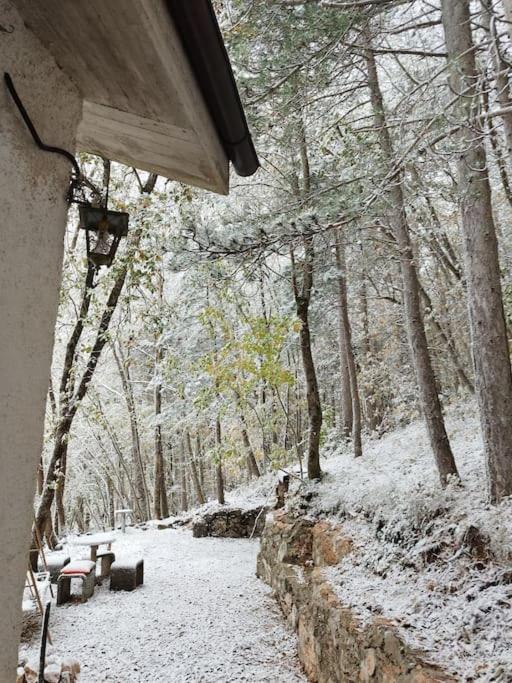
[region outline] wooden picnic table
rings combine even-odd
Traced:
[[[80,536],[73,539],[70,542],[75,545],[86,546],[90,546],[90,557],[91,561],[96,562],[98,549],[100,545],[107,545],[109,551],[111,549],[111,545],[116,541],[114,533],[105,532],[93,534]]]

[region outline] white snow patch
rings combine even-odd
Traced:
[[[139,530],[129,529],[125,535],[118,533],[113,548],[117,557],[139,555],[144,558],[144,585],[133,592],[110,592],[107,580],[87,603],[53,606],[50,626],[55,645],[50,654],[76,658],[82,666],[81,683],[146,683],[151,680],[174,683],[216,683],[239,682],[298,683],[306,680],[297,664],[295,638],[287,629],[267,587],[254,574],[258,542],[249,540],[205,538],[193,539],[189,530]],[[19,655],[37,659],[38,643],[29,648],[23,647]]]
[[[326,477],[320,484],[305,486],[313,495],[310,509],[313,514],[343,522],[344,531],[354,539],[357,550],[336,567],[324,570],[341,601],[366,621],[378,614],[394,620],[406,641],[427,651],[430,656],[463,681],[512,681],[512,501],[507,500],[498,506],[488,505],[485,471],[479,425],[474,405],[470,403],[451,410],[447,422],[450,439],[463,484],[441,489],[424,425],[419,421],[365,445],[363,458],[354,459],[347,445],[333,448],[332,455],[321,463]],[[479,563],[460,547],[460,540],[470,524],[489,536],[493,561]]]

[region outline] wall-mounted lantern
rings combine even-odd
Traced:
[[[86,204],[79,206],[80,222],[80,228],[86,231],[87,256],[89,260],[97,269],[104,265],[108,267],[111,265],[122,237],[126,237],[128,233],[128,213],[96,208]]]

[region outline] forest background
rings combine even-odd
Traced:
[[[225,0],[214,2],[262,165],[253,179],[232,178],[230,197],[219,197],[90,156],[81,157],[85,187],[92,201],[101,206],[108,188],[110,206],[130,213],[130,232],[111,269],[96,273],[85,257],[85,242],[75,214],[70,214],[45,434],[35,505],[37,524],[50,543],[65,530],[114,526],[114,509],[131,506],[138,520],[166,517],[215,498],[223,503],[227,489],[281,467],[313,479],[321,476],[323,445],[348,441],[357,457],[364,457],[364,443],[423,415],[442,486],[459,474],[445,429],[443,411],[449,404],[476,400],[482,428],[491,502],[512,494],[512,383],[508,338],[512,323],[511,220],[512,103],[510,90],[512,11],[510,0],[453,1],[405,0]]]

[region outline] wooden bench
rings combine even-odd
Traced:
[[[71,579],[80,579],[82,582],[82,597],[83,601],[87,601],[94,593],[95,581],[95,573],[96,563],[89,560],[82,560],[71,562],[63,567],[59,575],[57,582],[57,605],[63,604],[69,601],[71,596]]]
[[[111,569],[110,590],[119,590],[132,591],[138,586],[143,584],[144,572],[144,562],[142,558],[127,558],[129,559],[117,560],[112,564]]]

